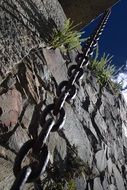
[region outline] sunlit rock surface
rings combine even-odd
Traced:
[[[62,23],[61,19],[64,21],[65,16],[58,1],[48,1],[35,0],[27,2],[20,0],[21,4],[14,0],[7,3],[1,1],[0,5],[5,7],[0,10],[1,23],[0,34],[1,38],[0,42],[1,52],[0,58],[1,70],[0,92],[1,96],[0,101],[0,165],[0,190],[9,190],[15,178],[13,172],[13,165],[15,157],[21,147],[30,137],[28,132],[36,133],[36,127],[38,127],[38,116],[37,105],[42,99],[42,111],[47,104],[52,103],[55,95],[57,85],[62,81],[68,79],[67,70],[70,64],[75,63],[76,51],[70,52],[68,57],[62,54],[59,49],[54,50],[44,47],[43,42],[50,38],[52,28],[49,21],[52,17],[53,21],[59,28]],[[125,133],[127,129],[127,107],[123,98],[120,92],[115,93],[109,86],[101,89],[96,77],[88,69],[84,68],[84,76],[83,81],[76,85],[78,90],[76,98],[72,102],[65,103],[64,107],[66,111],[67,116],[63,130],[57,133],[51,133],[48,143],[50,154],[50,164],[59,166],[58,174],[60,178],[64,178],[63,173],[69,166],[70,155],[77,151],[77,155],[75,159],[83,160],[82,171],[78,176],[71,176],[76,186],[76,190],[127,190],[127,137]],[[33,183],[25,185],[25,189],[33,189]],[[11,7],[15,7],[13,16],[6,10],[12,10]],[[27,22],[21,13],[27,16],[30,20]],[[45,189],[44,182],[41,186]],[[78,165],[74,172],[78,171]],[[45,177],[41,175],[41,180]],[[7,4],[11,2],[11,6]],[[56,14],[55,8],[58,10]],[[35,117],[33,120],[33,112]],[[67,189],[65,184],[64,189]],[[18,18],[14,17],[15,14]],[[28,28],[24,25],[27,24]]]

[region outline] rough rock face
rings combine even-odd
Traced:
[[[37,0],[19,1],[1,1],[0,7],[2,6],[0,14],[1,19],[0,38],[1,55],[0,58],[1,63],[0,100],[0,182],[0,190],[9,190],[15,178],[13,172],[13,166],[14,160],[21,147],[30,137],[29,132],[36,134],[36,130],[39,114],[38,110],[40,101],[42,102],[42,111],[47,104],[53,103],[53,99],[56,94],[56,88],[59,83],[68,78],[67,73],[68,66],[75,62],[75,51],[69,53],[69,57],[63,55],[58,49],[54,50],[44,47],[43,42],[49,40],[52,29],[50,21],[58,26],[62,24],[61,19],[64,21],[65,16],[58,2]],[[50,152],[50,162],[45,176],[51,176],[48,179],[50,186],[44,181],[45,175],[40,178],[43,182],[40,186],[46,189],[53,189],[54,183],[59,184],[59,188],[69,189],[71,183],[71,189],[82,190],[127,190],[127,138],[125,135],[127,128],[127,106],[120,92],[116,93],[108,86],[100,89],[96,76],[91,73],[88,69],[84,68],[84,77],[81,83],[77,85],[78,92],[76,98],[72,101],[64,104],[67,117],[62,131],[51,133],[48,144]],[[33,189],[33,183],[25,185],[25,189]],[[51,7],[57,8],[57,14]],[[51,165],[55,170],[50,170]],[[31,20],[26,21],[26,17]],[[34,186],[37,185],[35,180]]]
[[[102,1],[96,0],[74,0],[76,1],[70,0],[59,0],[60,4],[61,4],[64,11],[67,17],[72,19],[73,20],[75,25],[79,25],[77,27],[77,29],[80,29],[90,22],[91,20],[95,18],[100,14],[102,13],[107,9],[113,6],[119,0],[109,0],[111,1],[105,0],[100,0]]]

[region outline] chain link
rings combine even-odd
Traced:
[[[30,175],[32,171],[30,167],[26,166],[19,172],[18,176],[17,176],[15,181],[10,190],[23,190],[24,186]]]
[[[69,80],[67,81],[62,81],[59,85],[56,91],[56,93],[57,97],[55,97],[53,103],[46,106],[44,110],[42,112],[41,109],[41,105],[37,106],[37,110],[39,111],[39,116],[38,121],[33,122],[32,125],[33,126],[35,122],[37,122],[37,128],[39,124],[40,125],[42,129],[39,135],[36,134],[36,139],[32,131],[33,140],[28,140],[21,148],[16,157],[14,164],[13,170],[14,174],[16,177],[16,179],[11,189],[12,190],[16,190],[20,189],[21,190],[25,184],[26,183],[30,182],[34,182],[42,175],[45,170],[49,160],[49,153],[47,145],[46,146],[47,139],[49,136],[50,132],[54,132],[60,130],[62,127],[65,121],[66,117],[65,111],[63,107],[65,101],[69,101],[75,97],[77,90],[75,84],[77,82],[84,76],[83,69],[84,66],[88,66],[89,62],[89,58],[93,53],[94,49],[96,46],[100,36],[104,28],[110,14],[111,10],[108,10],[103,16],[95,31],[93,33],[82,48],[82,53],[80,53],[76,56],[75,60],[77,63],[77,65],[73,65],[69,67],[68,72]],[[30,158],[30,162],[27,166],[21,167],[22,163],[25,157]]]

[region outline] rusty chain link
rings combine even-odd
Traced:
[[[84,66],[88,66],[89,62],[89,58],[93,53],[96,46],[100,36],[104,28],[110,14],[111,10],[109,9],[104,13],[102,18],[96,29],[90,37],[85,43],[82,48],[82,53],[80,53],[76,56],[75,61],[78,63],[69,67],[68,72],[69,80],[67,81],[62,81],[59,85],[56,91],[56,93],[57,97],[54,98],[54,102],[51,104],[47,105],[43,111],[40,111],[39,116],[40,117],[38,122],[42,129],[39,135],[35,135],[38,137],[34,139],[34,135],[32,133],[33,138],[32,140],[28,140],[21,148],[18,153],[15,160],[13,170],[16,179],[11,188],[11,190],[22,190],[24,187],[25,183],[33,182],[37,180],[45,170],[49,160],[49,153],[47,145],[46,146],[47,139],[49,136],[50,132],[54,132],[60,130],[64,124],[66,117],[65,111],[63,107],[65,101],[68,101],[74,98],[76,94],[77,90],[75,84],[77,82],[82,79],[84,72],[83,73],[83,68]],[[30,158],[31,158],[28,165],[23,167],[22,162],[24,158],[28,157],[28,154]]]

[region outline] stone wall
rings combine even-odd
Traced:
[[[59,0],[60,4],[61,4],[64,11],[67,17],[67,18],[71,18],[74,23],[74,25],[79,25],[75,28],[80,29],[90,22],[92,20],[102,13],[107,9],[113,6],[119,0],[93,0],[95,1],[91,0]]]
[[[0,38],[1,55],[0,60],[1,67],[0,92],[0,174],[0,190],[9,190],[15,178],[13,172],[13,168],[14,160],[21,147],[26,141],[30,139],[30,134],[36,135],[38,124],[38,107],[41,100],[42,104],[42,110],[49,104],[53,102],[54,97],[56,94],[56,87],[62,81],[68,79],[67,70],[70,65],[75,62],[76,51],[69,52],[68,56],[63,55],[59,49],[53,50],[45,46],[44,41],[50,38],[50,33],[52,30],[52,23],[60,26],[61,17],[64,21],[65,16],[58,2],[52,0],[49,5],[49,0],[41,1],[21,1],[10,0],[0,4],[2,6],[0,14],[1,19]],[[77,190],[127,190],[127,138],[124,133],[127,129],[127,106],[120,92],[115,93],[109,86],[101,88],[97,81],[96,75],[84,67],[84,77],[81,83],[76,85],[78,92],[76,98],[72,101],[64,104],[66,112],[66,120],[63,129],[57,133],[51,133],[48,143],[50,154],[50,161],[47,172],[40,177],[43,182],[40,186],[44,189],[49,188],[47,183],[44,183],[44,178],[49,175],[48,182],[50,185],[54,181],[56,185],[61,179],[66,180],[73,180],[73,185],[75,184]],[[33,183],[25,185],[25,189],[33,189]],[[54,10],[57,4],[57,13],[50,11],[54,6]],[[31,20],[27,21],[21,14],[21,12]],[[29,156],[28,159],[24,160],[24,164],[28,164]],[[67,183],[64,183],[64,189],[67,190]],[[49,9],[49,13],[40,10],[44,10]],[[23,7],[19,2],[24,2]],[[12,12],[11,6],[15,8]],[[55,169],[50,171],[50,167]],[[11,12],[6,11],[11,9]],[[18,16],[19,21],[15,16]],[[35,187],[37,182],[35,181]]]

